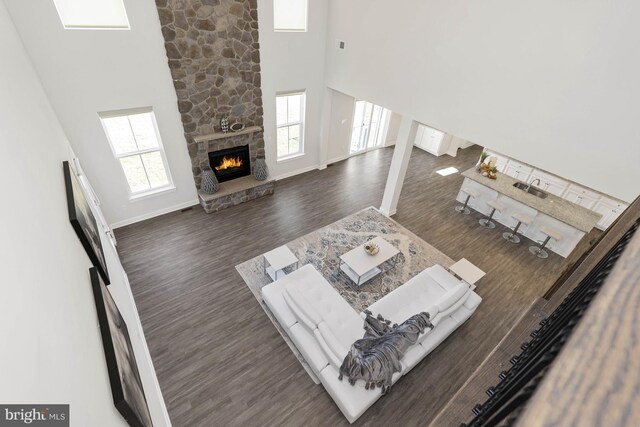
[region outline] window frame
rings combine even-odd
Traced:
[[[291,33],[303,33],[308,32],[309,2],[308,0],[300,0],[304,2],[304,6],[305,10],[304,11],[305,15],[304,24],[304,29],[293,29],[277,28],[275,23],[276,13],[276,1],[273,2],[273,24],[274,32]]]
[[[384,146],[384,139],[388,129],[388,119],[391,113],[391,111],[380,105],[360,99],[356,99],[354,103],[352,124],[351,127],[351,135],[349,147],[350,152],[350,156],[359,154],[381,148]],[[367,139],[365,142],[365,148],[354,151],[352,150],[353,144],[353,132],[358,129],[359,140],[362,138],[362,129],[365,122],[360,125],[356,126],[356,116],[359,101],[363,103],[363,120],[367,120],[366,114],[367,104],[371,105],[371,111],[368,117],[368,122],[369,131],[367,134]],[[370,132],[371,128],[374,123],[373,116],[377,117],[375,133]],[[379,114],[374,114],[376,108],[379,108]],[[370,139],[374,145],[369,146]]]
[[[122,172],[126,185],[130,201],[140,200],[153,196],[158,195],[175,190],[175,188],[157,123],[156,117],[152,107],[142,107],[129,109],[108,111],[98,113],[99,118],[112,153]],[[104,121],[105,119],[126,117],[150,113],[151,120],[153,125],[158,146],[154,148],[149,148],[118,154]],[[122,158],[137,156],[153,152],[158,152],[162,161],[167,179],[167,184],[159,187],[152,187],[147,170],[141,157],[140,158],[150,189],[138,191],[133,191],[121,161]],[[132,128],[132,132],[135,141],[135,134]]]
[[[295,90],[293,91],[277,92],[275,97],[276,103],[276,115],[275,119],[276,129],[276,162],[282,162],[306,155],[305,154],[305,124],[306,114],[305,116],[306,108],[306,90]],[[296,122],[288,122],[282,125],[278,125],[277,118],[278,114],[277,107],[277,98],[282,97],[295,96],[293,95],[301,95],[300,116],[300,120]],[[297,153],[292,154],[288,154],[285,156],[279,156],[278,149],[278,139],[277,135],[280,128],[288,128],[295,125],[300,125],[300,147]]]
[[[125,24],[124,25],[104,24],[106,25],[84,24],[70,24],[66,23],[65,16],[62,9],[63,9],[57,2],[56,0],[53,0],[54,6],[59,17],[62,25],[65,30],[117,30],[115,31],[124,30],[131,30],[130,22],[129,19],[124,2],[124,0],[120,0],[121,4],[122,17]]]

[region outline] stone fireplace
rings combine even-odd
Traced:
[[[258,29],[257,0],[156,0],[169,66],[175,87],[194,178],[202,206],[210,212],[273,193],[274,181],[256,181],[250,174],[228,181],[221,181],[220,190],[212,196],[200,191],[202,168],[210,166],[209,153],[239,147],[248,147],[249,173],[253,173],[253,166],[256,156],[265,155],[262,125],[263,117]],[[246,125],[242,131],[223,133],[220,124],[221,118],[228,118],[230,124],[237,122]]]

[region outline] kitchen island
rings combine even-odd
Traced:
[[[564,238],[557,240],[551,239],[546,248],[566,258],[573,250],[584,236],[593,229],[602,216],[597,213],[548,192],[544,199],[514,186],[519,181],[507,175],[498,172],[495,180],[483,176],[474,167],[462,173],[465,178],[462,188],[470,188],[480,193],[479,197],[470,199],[469,207],[486,215],[491,211],[486,202],[497,199],[505,205],[506,209],[502,212],[494,214],[494,220],[499,223],[511,228],[518,222],[510,216],[517,211],[521,212],[534,218],[533,222],[528,226],[523,224],[519,230],[526,237],[536,242],[542,242],[546,237],[539,229],[544,226],[550,227],[560,232]],[[463,204],[466,198],[466,194],[460,191],[456,199]]]

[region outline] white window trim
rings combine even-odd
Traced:
[[[350,156],[361,154],[382,148],[384,148],[388,132],[388,126],[390,121],[391,111],[383,106],[367,101],[359,99],[356,99],[354,103],[351,125],[351,130],[355,130],[355,113],[357,109],[357,102],[364,102],[372,105],[372,109],[370,118],[372,120],[374,108],[379,106],[380,110],[380,119],[374,139],[375,145],[372,147],[368,147],[362,150],[351,152],[351,148],[352,140],[349,141]],[[367,137],[370,138],[371,134]]]
[[[291,160],[305,155],[305,130],[306,96],[306,90],[294,90],[296,91],[278,92],[276,94],[276,98],[283,96],[302,95],[302,102],[300,114],[301,121],[295,122],[289,122],[283,125],[277,125],[277,102],[276,106],[276,163]],[[299,124],[300,128],[300,148],[299,152],[280,157],[278,156],[277,137],[277,133],[278,129],[288,127],[294,126]]]
[[[58,4],[54,1],[54,6],[64,29],[67,30],[113,30],[117,31],[124,30],[131,30],[130,23],[124,2],[123,1],[122,8],[123,16],[125,22],[126,20],[126,25],[67,25],[59,8]]]
[[[98,113],[99,118],[113,155],[117,161],[124,177],[130,201],[136,201],[160,195],[175,190],[175,188],[162,141],[154,112],[152,107],[136,108],[103,112]],[[114,145],[106,128],[103,119],[141,114],[151,113],[151,117],[159,147],[152,149],[146,149],[119,154],[115,150]],[[166,185],[136,192],[132,191],[121,163],[121,158],[144,154],[158,151],[160,154],[168,181]],[[145,167],[145,174],[147,173]]]
[[[302,29],[296,29],[276,28],[275,25],[275,3],[273,8],[274,20],[273,25],[274,23],[274,32],[291,33],[304,33],[308,31],[309,4],[308,0],[305,0],[305,17],[304,28]]]

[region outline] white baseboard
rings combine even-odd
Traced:
[[[199,204],[199,199],[194,199],[196,200],[191,201],[165,208],[152,212],[141,215],[114,223],[109,226],[113,229],[118,228],[135,223],[158,216],[168,213],[176,211]]]
[[[276,181],[291,177],[297,175],[308,172],[310,171],[319,169],[319,165],[313,165],[308,167],[307,167],[275,176],[273,177]]]
[[[350,154],[346,154],[348,155],[341,156],[331,159],[327,161],[327,164],[331,164],[339,162],[347,159],[351,157],[351,155]]]

